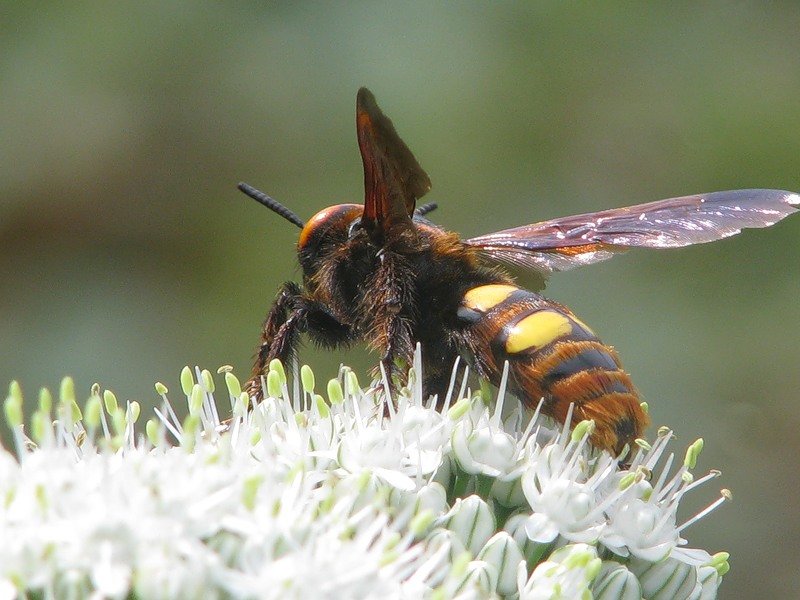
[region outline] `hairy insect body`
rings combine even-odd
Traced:
[[[572,404],[574,421],[593,418],[596,426],[591,441],[596,446],[616,453],[642,435],[649,421],[637,394],[614,349],[604,343],[566,307],[517,286],[497,263],[514,265],[544,278],[550,273],[605,260],[631,247],[669,248],[713,241],[738,233],[742,228],[766,228],[798,210],[800,195],[777,189],[736,190],[688,196],[542,221],[463,240],[423,218],[436,204],[416,205],[430,188],[430,180],[366,88],[360,89],[356,101],[356,131],[364,171],[365,203],[336,205],[323,209],[306,222],[280,203],[245,183],[238,188],[300,228],[297,252],[303,275],[302,285],[288,281],[281,288],[265,321],[248,390],[252,397],[262,397],[262,379],[272,359],[289,360],[296,351],[301,333],[323,347],[335,348],[361,342],[378,352],[392,382],[401,381],[418,342],[422,346],[424,392],[444,398],[456,357],[465,357],[481,376],[498,385],[507,360],[509,364],[509,390],[531,409],[542,401],[542,412],[564,423]]]
[[[419,342],[423,348],[423,383],[426,390],[443,400],[455,360],[463,351],[464,337],[470,324],[459,318],[457,313],[466,289],[484,284],[510,281],[500,268],[481,265],[474,251],[462,243],[457,235],[440,229],[421,217],[414,217],[418,237],[414,251],[397,252],[391,248],[377,248],[363,231],[356,228],[362,211],[351,212],[348,204],[326,209],[320,212],[335,221],[312,218],[306,227],[322,227],[321,232],[303,231],[298,249],[304,271],[304,289],[300,295],[300,304],[319,308],[307,311],[303,328],[316,343],[325,346],[340,346],[364,341],[381,356],[390,376],[400,376],[411,363],[415,346]],[[273,348],[266,353],[266,361],[273,357],[286,358]],[[317,326],[325,319],[319,313],[323,313],[337,326]],[[265,335],[265,344],[275,339]],[[316,244],[316,239],[325,239],[324,244]],[[254,373],[264,366],[257,364]]]
[[[289,296],[296,311],[294,329],[266,326],[261,356],[255,367],[252,387],[258,392],[260,376],[271,358],[290,359],[296,333],[307,333],[319,346],[336,347],[364,341],[382,356],[391,377],[401,377],[411,362],[416,342],[423,347],[423,385],[426,393],[438,396],[443,402],[456,358],[462,355],[481,376],[498,385],[507,359],[510,369],[509,390],[532,408],[544,399],[541,412],[563,422],[572,402],[576,420],[592,418],[599,424],[591,440],[596,446],[616,451],[642,433],[647,421],[628,375],[624,372],[613,349],[604,345],[569,309],[516,286],[502,268],[483,265],[475,250],[464,244],[457,235],[443,230],[420,217],[414,217],[417,239],[414,251],[395,252],[391,247],[378,249],[358,226],[362,211],[360,205],[339,205],[321,210],[302,230],[297,248],[304,273],[303,288],[287,282],[278,298]]]

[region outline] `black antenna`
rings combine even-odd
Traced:
[[[432,203],[427,203],[415,209],[415,215],[423,216],[433,211],[438,208],[438,204],[434,202],[430,202]]]
[[[294,212],[284,206],[279,202],[266,194],[244,182],[240,182],[237,187],[241,191],[251,198],[257,201],[299,227],[303,229],[305,225],[304,221],[297,216]]]

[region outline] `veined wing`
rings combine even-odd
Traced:
[[[509,229],[465,240],[466,244],[480,248],[487,257],[515,265],[533,269],[546,274],[604,260],[631,247],[672,248],[708,242],[734,235],[746,228],[761,228],[771,226],[798,209],[800,194],[781,190],[751,189],[717,192],[667,199],[654,202],[555,219]]]

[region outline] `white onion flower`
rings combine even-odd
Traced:
[[[519,465],[524,446],[530,431],[521,432],[517,429],[510,432],[505,431],[501,422],[508,372],[508,364],[506,361],[497,401],[492,414],[487,409],[471,413],[468,418],[461,419],[454,428],[451,439],[453,453],[458,464],[464,472],[470,475],[484,475],[497,478],[501,481],[518,478],[514,472]]]
[[[316,393],[314,373],[304,366],[291,381],[275,360],[264,378],[267,398],[257,403],[248,397],[229,368],[223,369],[226,392],[217,389],[209,371],[183,369],[180,379],[188,415],[180,419],[163,384],[157,384],[156,417],[141,425],[139,403],[118,401],[113,393],[93,385],[87,402],[79,407],[73,382],[66,378],[55,401],[47,390],[40,393],[38,406],[24,426],[21,386],[12,382],[4,407],[14,451],[0,450],[0,598],[377,598],[483,598],[519,594],[520,599],[580,596],[713,599],[728,568],[727,554],[687,548],[683,534],[690,525],[715,509],[729,493],[690,519],[679,519],[681,497],[718,475],[691,476],[702,442],[692,444],[681,467],[673,470],[674,455],[665,453],[670,434],[663,430],[651,448],[645,441],[625,470],[613,456],[590,449],[591,421],[557,430],[517,405],[503,421],[504,389],[491,409],[464,385],[441,400],[422,396],[421,356],[417,353],[407,386],[389,398],[386,378],[362,390],[353,372],[345,368],[327,384],[327,399]]]
[[[591,426],[581,424],[570,437],[565,430],[559,441],[543,446],[529,445],[528,467],[522,477],[522,489],[533,512],[524,526],[529,538],[538,543],[551,543],[560,535],[569,542],[596,542],[605,526],[605,518],[598,504],[597,486],[602,482],[602,477],[589,480],[584,462],[580,458],[591,431]]]
[[[641,452],[633,463],[627,476],[615,475],[619,492],[611,492],[609,497],[617,500],[606,508],[608,521],[601,538],[602,544],[618,555],[625,557],[629,555],[654,563],[672,557],[695,567],[705,564],[712,558],[706,551],[681,548],[687,541],[679,536],[682,530],[724,502],[731,494],[723,489],[722,497],[701,513],[681,525],[677,526],[677,511],[680,498],[689,491],[719,476],[719,471],[712,471],[696,481],[689,471],[695,464],[703,445],[700,439],[689,447],[682,467],[670,479],[669,474],[675,455],[670,454],[658,480],[653,484],[643,479],[643,474],[651,472],[662,455],[672,432],[664,429],[656,443],[646,452]]]

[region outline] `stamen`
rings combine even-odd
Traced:
[[[574,408],[574,403],[570,403],[566,417],[560,434],[558,438],[558,443],[562,443],[569,438],[569,434]]]
[[[721,489],[721,497],[681,525],[677,528],[677,532],[679,533],[691,525],[703,518],[725,502],[732,499],[732,495],[729,489]]]
[[[498,392],[495,410],[490,420],[490,426],[499,427],[500,425],[502,412],[506,391],[509,369],[509,362],[504,360],[504,366],[499,389]]]
[[[465,397],[465,393],[467,386],[469,371],[469,365],[465,365],[464,374],[462,384],[459,392],[458,399],[459,400]]]
[[[182,437],[182,428],[180,425],[178,428],[174,427],[167,417],[156,407],[154,407],[154,411],[161,422],[170,432],[175,438],[178,442]]]
[[[662,471],[657,482],[653,487],[653,493],[651,497],[658,497],[661,491],[663,485],[671,469],[672,464],[674,459],[675,454],[671,452],[665,464],[662,468]]]
[[[444,403],[442,410],[443,414],[447,412],[451,404],[452,400],[452,395],[458,371],[458,368],[460,360],[460,356],[457,356],[454,362],[454,365],[452,370],[449,384]]]

